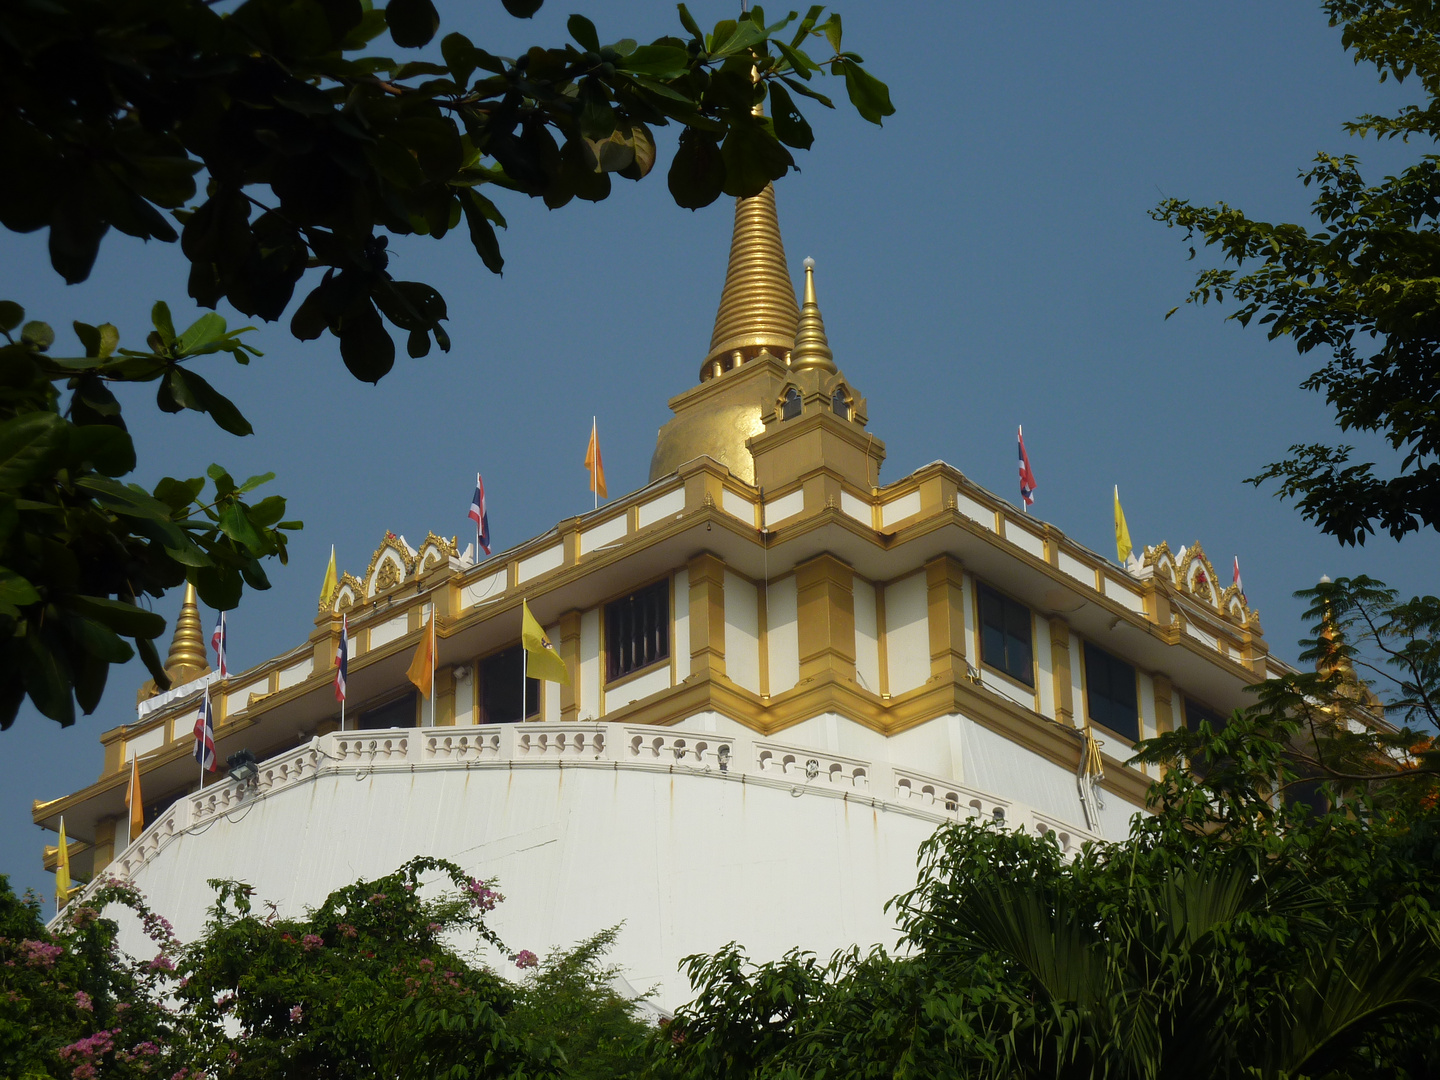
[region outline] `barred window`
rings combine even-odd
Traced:
[[[782,408],[782,421],[797,417],[801,414],[802,406],[802,400],[800,392],[793,386],[788,388],[784,396]]]
[[[1202,722],[1209,722],[1213,733],[1219,733],[1224,729],[1227,723],[1227,719],[1224,715],[1201,704],[1187,695],[1184,699],[1184,722],[1187,729],[1193,731],[1198,731]]]
[[[1133,741],[1139,739],[1139,722],[1135,670],[1133,666],[1087,642],[1084,649],[1085,671],[1089,717],[1093,721]]]
[[[832,410],[835,415],[842,419],[850,419],[850,410],[849,403],[843,388],[837,388],[832,395]]]
[[[612,681],[670,657],[670,600],[668,579],[663,579],[622,599],[607,604],[605,608],[605,633],[607,681]]]
[[[1031,614],[1027,607],[981,583],[978,589],[979,597],[981,632],[981,656],[984,663],[1029,686],[1034,686]]]
[[[360,730],[371,730],[410,727],[416,727],[416,693],[410,692],[399,698],[362,713],[356,726]]]

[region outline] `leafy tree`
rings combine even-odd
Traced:
[[[824,964],[801,952],[767,965],[749,965],[736,947],[686,961],[699,995],[651,1045],[655,1075],[667,1077],[1212,1077],[1431,1076],[1440,1066],[1440,813],[1416,800],[1383,800],[1352,785],[1344,803],[1317,814],[1303,801],[1276,800],[1268,793],[1286,769],[1276,752],[1298,731],[1298,721],[1236,715],[1221,734],[1205,729],[1189,742],[1149,746],[1151,758],[1179,764],[1169,752],[1181,747],[1201,764],[1203,776],[1173,766],[1152,789],[1153,816],[1136,819],[1128,840],[1090,845],[1068,862],[1052,839],[970,822],[945,826],[923,847],[920,885],[894,902],[907,949],[900,954],[843,952]],[[1398,769],[1375,788],[1410,786],[1425,779]],[[1266,785],[1235,781],[1241,775],[1268,777]]]
[[[886,89],[842,43],[841,19],[817,6],[769,24],[758,6],[705,32],[680,4],[681,36],[604,44],[590,19],[570,16],[571,43],[501,58],[457,32],[442,37],[432,0],[394,0],[379,10],[368,0],[246,0],[227,13],[206,0],[20,0],[0,6],[0,141],[14,166],[0,171],[0,223],[21,233],[48,227],[50,263],[69,283],[86,279],[108,230],[178,245],[190,263],[189,296],[206,308],[225,301],[247,316],[280,320],[302,341],[332,334],[351,373],[377,382],[395,363],[394,327],[414,358],[448,346],[445,297],[431,284],[393,279],[386,254],[391,235],[443,236],[461,227],[486,267],[501,272],[499,191],[543,199],[550,208],[607,197],[614,175],[638,182],[656,163],[655,127],[681,128],[667,183],[678,204],[697,209],[724,195],[753,195],[795,166],[791,150],[809,148],[814,138],[795,96],[834,106],[815,84],[817,73],[841,78],[855,110],[875,124],[894,111]],[[243,363],[253,351],[212,312],[178,336],[158,304],[148,352],[117,350],[115,327],[76,324],[86,357],[51,359],[52,331],[7,302],[0,309],[0,533],[0,728],[9,726],[26,695],[50,718],[67,725],[101,699],[108,666],[140,652],[160,688],[169,687],[152,642],[165,623],[136,605],[187,578],[213,608],[234,608],[244,586],[267,587],[260,559],[284,553],[284,500],[243,501],[250,488],[212,466],[213,493],[201,481],[165,479],[151,492],[117,482],[136,466],[111,384],[156,381],[160,409],[206,411],[227,433],[248,434],[250,423],[188,361],[222,351]],[[512,16],[530,17],[542,0],[503,0]],[[384,34],[400,60],[376,52]]]
[[[1342,431],[1377,432],[1395,452],[1399,465],[1392,470],[1352,460],[1352,445],[1296,444],[1287,458],[1268,467],[1251,482],[1279,481],[1278,495],[1294,499],[1305,518],[1346,544],[1360,544],[1379,528],[1397,539],[1420,528],[1440,528],[1440,291],[1440,156],[1427,152],[1395,175],[1367,184],[1356,156],[1321,153],[1300,179],[1319,191],[1312,206],[1317,228],[1255,220],[1226,202],[1204,207],[1176,198],[1162,201],[1151,215],[1220,250],[1222,265],[1202,270],[1188,302],[1237,301],[1228,319],[1267,326],[1270,338],[1290,337],[1302,356],[1318,349],[1328,353],[1328,361],[1301,384],[1305,389],[1324,393]],[[1356,63],[1373,64],[1383,81],[1414,79],[1424,100],[1391,116],[1364,115],[1344,126],[1351,135],[1432,143],[1440,136],[1440,14],[1427,0],[1327,0],[1321,5]]]

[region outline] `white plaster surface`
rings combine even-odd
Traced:
[[[885,587],[885,622],[889,694],[896,695],[922,685],[929,678],[930,666],[926,576],[918,572]]]
[[[671,684],[671,672],[668,664],[659,667],[643,675],[613,687],[607,687],[605,697],[607,712],[620,708],[668,688]]]
[[[563,544],[555,544],[517,563],[516,582],[521,583],[558,568],[563,564],[564,554]]]
[[[957,508],[961,514],[975,521],[991,531],[995,531],[995,512],[989,508],[961,493],[956,494]]]
[[[637,511],[638,527],[643,528],[666,517],[672,517],[684,511],[685,497],[684,488],[678,488],[640,505]]]
[[[162,721],[158,726],[125,741],[125,759],[128,760],[133,757],[142,756],[161,747],[165,742],[166,723]]]
[[[797,586],[795,577],[790,575],[769,584],[766,594],[766,638],[768,653],[768,691],[772,696],[794,687],[799,681],[798,629],[797,614]]]
[[[1042,537],[1014,521],[1007,519],[1005,523],[1005,537],[1012,543],[1041,561],[1045,560],[1044,542]]]
[[[467,608],[499,596],[505,591],[507,570],[502,569],[477,580],[466,586],[462,591],[462,607]]]
[[[729,488],[724,488],[722,496],[722,510],[740,519],[752,527],[756,525],[756,518],[755,503]]]
[[[853,580],[853,598],[856,641],[856,673],[861,686],[877,695],[881,692],[879,657],[876,594],[874,584],[856,576]]]
[[[1037,691],[1039,699],[1039,712],[1050,719],[1055,719],[1055,711],[1052,648],[1049,621],[1037,615],[1034,619],[1034,641],[1037,678]]]
[[[803,489],[797,489],[777,499],[768,501],[763,506],[764,523],[767,528],[773,528],[779,523],[802,512],[804,508],[804,494]]]
[[[308,657],[299,662],[279,671],[277,678],[277,688],[282,690],[305,681],[313,673],[313,657]]]
[[[1106,596],[1117,601],[1133,611],[1143,614],[1144,610],[1143,595],[1107,575],[1104,579],[1104,589]]]
[[[1094,568],[1061,550],[1058,554],[1058,566],[1062,572],[1076,579],[1092,589],[1096,587],[1096,574]]]
[[[674,612],[673,631],[674,636],[671,643],[672,654],[676,683],[683,682],[690,674],[691,660],[689,626],[689,595],[688,572],[681,571],[674,576],[673,593]]]
[[[883,527],[888,528],[896,523],[919,513],[921,509],[921,499],[918,491],[913,491],[883,504],[881,508],[881,521]]]
[[[840,500],[841,511],[862,523],[868,528],[873,528],[873,516],[872,507],[870,503],[855,496],[849,492],[842,490]]]
[[[456,725],[469,725],[474,724],[476,720],[474,706],[474,677],[472,672],[455,680],[455,693]]]
[[[602,714],[600,691],[601,680],[600,657],[600,610],[595,608],[582,612],[580,652],[581,665],[578,710],[580,720],[598,720]]]
[[[408,631],[408,615],[403,613],[371,627],[369,633],[369,649],[374,650],[405,635]]]
[[[756,587],[747,580],[726,570],[724,582],[725,645],[726,674],[734,683],[760,694],[758,608]]]
[[[251,694],[263,694],[267,692],[269,687],[268,677],[245,685],[236,690],[229,692],[226,696],[226,715],[231,716],[247,707],[248,701]]]
[[[627,535],[628,515],[621,513],[586,530],[581,533],[579,546],[582,554],[592,552],[600,548],[623,539]]]

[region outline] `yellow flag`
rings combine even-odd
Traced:
[[[144,828],[143,800],[141,795],[140,776],[138,764],[138,755],[132,754],[132,770],[125,800],[129,813],[129,841],[133,842],[139,837]]]
[[[337,583],[337,571],[334,545],[332,545],[330,557],[323,581],[319,602],[322,607],[328,606]]]
[[[522,642],[526,658],[526,676],[533,678],[564,683],[569,681],[568,668],[563,658],[558,655],[548,637],[528,607],[528,602],[522,601]]]
[[[63,816],[61,817],[59,829],[58,852],[57,866],[55,874],[56,880],[56,888],[57,910],[67,902],[71,889],[70,867],[67,842]]]
[[[606,483],[600,449],[598,443],[598,434],[595,418],[592,417],[592,431],[586,453],[584,464],[590,474],[590,490],[596,493],[599,498],[608,498]]]
[[[1114,508],[1115,532],[1117,547],[1117,561],[1123,565],[1127,563],[1133,553],[1133,549],[1129,532],[1119,498],[1117,484],[1114,495]]]
[[[427,700],[431,695],[435,661],[434,622],[434,611],[433,606],[423,634],[407,673],[407,677],[419,690]]]

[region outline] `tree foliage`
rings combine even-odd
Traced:
[[[817,72],[841,77],[855,109],[874,124],[893,111],[887,90],[842,43],[841,19],[818,6],[769,24],[759,6],[704,32],[681,4],[682,36],[603,43],[596,25],[580,14],[569,17],[570,43],[501,58],[457,31],[427,50],[440,30],[432,0],[394,0],[381,10],[366,0],[246,0],[228,14],[201,0],[19,0],[0,9],[0,137],[13,166],[0,171],[0,223],[21,232],[48,227],[51,264],[69,283],[86,279],[108,230],[179,245],[190,263],[189,295],[206,308],[225,300],[247,316],[279,320],[307,275],[312,279],[289,324],[302,341],[332,333],[355,377],[376,382],[394,365],[392,327],[404,333],[411,357],[448,345],[445,298],[432,284],[394,280],[388,271],[388,236],[417,234],[440,238],[463,225],[483,264],[498,274],[504,265],[495,231],[506,219],[486,192],[515,191],[556,206],[608,196],[613,176],[640,181],[657,162],[652,128],[678,123],[683,132],[668,177],[677,203],[700,208],[724,194],[753,195],[794,166],[791,148],[809,148],[813,135],[791,94],[834,106],[813,84]],[[538,0],[506,0],[507,11],[527,17],[540,7]],[[385,35],[399,59],[375,52]],[[757,112],[768,97],[772,116]]]
[[[638,182],[657,164],[654,129],[675,123],[682,130],[667,179],[674,200],[695,209],[725,194],[752,195],[787,173],[814,138],[795,97],[834,107],[815,81],[817,73],[841,78],[854,109],[876,125],[894,111],[887,90],[842,43],[841,18],[816,6],[770,23],[758,6],[705,32],[680,4],[682,35],[602,44],[596,25],[578,13],[567,21],[573,42],[502,58],[458,32],[441,37],[433,0],[249,0],[226,12],[207,0],[17,0],[0,6],[0,224],[21,233],[48,228],[50,264],[70,283],[86,279],[108,231],[179,245],[190,265],[189,296],[204,308],[225,301],[244,314],[273,322],[290,312],[290,330],[301,341],[332,335],[350,372],[373,383],[393,368],[398,329],[412,358],[449,346],[444,295],[425,282],[396,280],[388,271],[390,236],[465,234],[488,269],[502,271],[500,191],[542,199],[550,208],[607,197],[614,176]],[[165,304],[156,304],[148,351],[118,350],[115,326],[75,324],[85,357],[51,358],[54,332],[8,300],[0,306],[0,512],[0,729],[9,727],[27,695],[44,715],[65,725],[97,707],[110,666],[140,652],[160,688],[169,687],[153,643],[166,624],[143,605],[187,579],[215,609],[236,607],[244,586],[269,587],[261,560],[285,554],[284,500],[274,495],[251,505],[243,498],[264,476],[239,485],[217,465],[205,481],[165,478],[151,492],[118,480],[137,466],[113,384],[155,381],[159,409],[205,411],[229,434],[249,435],[252,425],[189,361],[224,351],[242,364],[256,352],[211,311],[177,335]],[[512,16],[533,16],[542,0],[503,0]]]
[[[1346,544],[1360,544],[1379,529],[1397,538],[1420,529],[1440,527],[1440,339],[1440,156],[1425,152],[1403,170],[1374,184],[1365,181],[1357,156],[1321,153],[1300,179],[1318,192],[1312,205],[1316,228],[1257,220],[1225,202],[1203,207],[1183,199],[1165,199],[1152,216],[1219,250],[1222,264],[1199,272],[1189,303],[1233,301],[1239,306],[1227,317],[1245,325],[1258,320],[1272,338],[1289,337],[1302,355],[1321,349],[1330,359],[1301,384],[1306,389],[1324,393],[1342,431],[1378,433],[1396,453],[1395,469],[1353,460],[1350,445],[1295,444],[1286,459],[1270,465],[1251,482],[1279,481],[1278,495],[1294,499],[1305,518]],[[1327,0],[1321,5],[1357,64],[1372,64],[1383,80],[1415,81],[1424,100],[1391,116],[1365,115],[1344,126],[1352,135],[1433,143],[1440,135],[1440,14],[1427,0]]]

